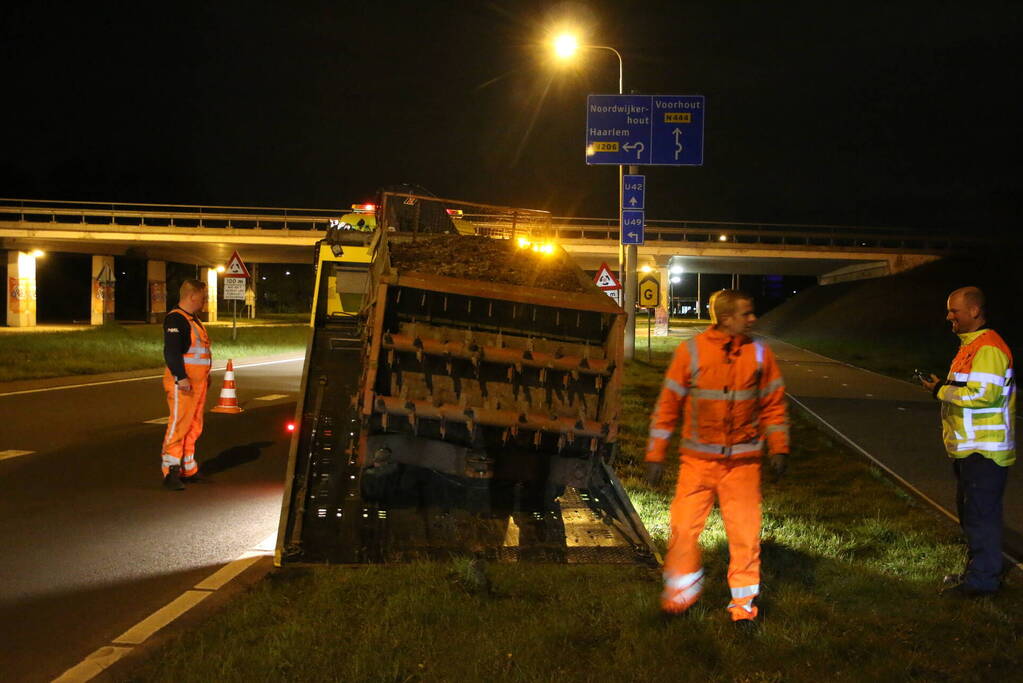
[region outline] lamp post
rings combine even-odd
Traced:
[[[624,206],[624,183],[625,167],[619,164],[618,169],[619,223],[618,273],[624,284],[622,295],[622,306],[627,315],[624,343],[624,357],[629,360],[634,359],[635,333],[635,305],[637,285],[636,265],[638,257],[638,247],[634,245],[623,246],[622,239],[624,228],[622,221]],[[554,39],[555,54],[561,59],[570,59],[579,49],[604,50],[612,52],[617,58],[619,67],[618,94],[623,95],[623,61],[620,53],[612,47],[599,45],[580,45],[573,34],[561,34]],[[629,165],[628,174],[638,174],[638,165]]]

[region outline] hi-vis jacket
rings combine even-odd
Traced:
[[[1015,398],[1012,354],[1002,338],[994,330],[985,329],[960,335],[961,345],[953,361],[947,378],[937,390],[936,396],[941,402],[943,438],[947,452],[954,458],[964,458],[977,451],[1002,466],[1012,465],[1015,460],[1014,424],[1015,420]]]
[[[784,383],[772,352],[766,345],[743,336],[733,336],[712,327],[677,347],[667,372],[661,392],[651,419],[649,438],[645,460],[655,462],[664,461],[669,440],[679,419],[683,419],[680,453],[685,456],[715,459],[761,457],[765,440],[770,453],[787,453],[789,449],[787,414]]]

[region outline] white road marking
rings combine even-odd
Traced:
[[[254,400],[263,401],[272,401],[277,400],[282,398],[286,398],[290,395],[282,394],[272,394],[264,396],[255,398]]]
[[[155,633],[175,619],[208,597],[212,593],[204,591],[189,590],[171,602],[131,628],[120,636],[112,641],[117,644],[128,644],[137,645],[142,643]]]
[[[0,461],[34,453],[36,451],[28,450],[19,450],[12,449],[0,451]]]
[[[64,672],[61,676],[55,679],[53,683],[83,683],[90,680],[112,665],[134,648],[128,647],[104,646],[95,651],[78,664]]]
[[[873,394],[871,393],[866,393],[866,397],[873,397]]]
[[[250,556],[237,559],[223,567],[213,574],[194,586],[195,590],[213,591],[217,590],[225,585],[257,561],[264,555],[261,554],[255,554]]]
[[[0,393],[0,397],[46,392],[87,387],[159,379],[163,377],[162,373],[161,375],[157,375],[77,384],[67,385]],[[304,361],[304,356],[302,357],[248,364],[238,364],[234,365],[234,369],[263,366],[300,361]],[[215,368],[211,372],[221,372],[226,368]]]
[[[145,421],[145,423],[150,424],[167,424],[169,420],[169,417],[160,417],[162,418],[157,418]]]

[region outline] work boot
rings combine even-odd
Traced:
[[[959,583],[942,589],[939,594],[942,598],[961,598],[972,599],[996,595],[997,590],[982,590],[972,587],[965,583]]]
[[[754,619],[739,619],[731,622],[734,630],[738,633],[748,635],[756,632],[759,626],[759,622]]]
[[[163,485],[166,489],[176,491],[184,490],[185,487],[180,476],[180,466],[170,466],[168,471],[163,480]]]
[[[181,481],[185,484],[208,483],[209,480],[203,477],[197,473],[196,474],[181,477]]]

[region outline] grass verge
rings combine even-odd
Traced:
[[[73,331],[34,333],[7,333],[0,336],[0,382],[156,368],[163,367],[163,333],[161,325],[127,325],[110,324]],[[209,330],[215,358],[239,358],[305,351],[309,329],[308,325],[278,325],[266,327],[250,326],[238,328],[237,341],[231,341],[231,325],[210,325]]]
[[[1019,576],[1010,576],[998,600],[956,602],[936,597],[940,575],[961,567],[962,549],[952,525],[887,481],[882,474],[795,415],[790,473],[781,483],[765,483],[763,547],[763,615],[759,631],[746,635],[734,632],[725,615],[727,548],[721,519],[715,511],[702,538],[708,581],[703,599],[685,618],[666,621],[657,616],[658,572],[644,568],[604,566],[490,565],[485,584],[474,578],[466,561],[352,568],[324,567],[278,571],[198,629],[161,648],[128,678],[137,681],[276,681],[280,680],[425,681],[475,680],[570,681],[616,680],[841,681],[892,680],[1014,680],[1018,675],[1023,599]],[[616,466],[657,544],[666,545],[670,484],[650,490],[638,479],[646,424],[669,355],[678,339],[654,339],[653,363],[635,362],[627,368],[621,460]]]

